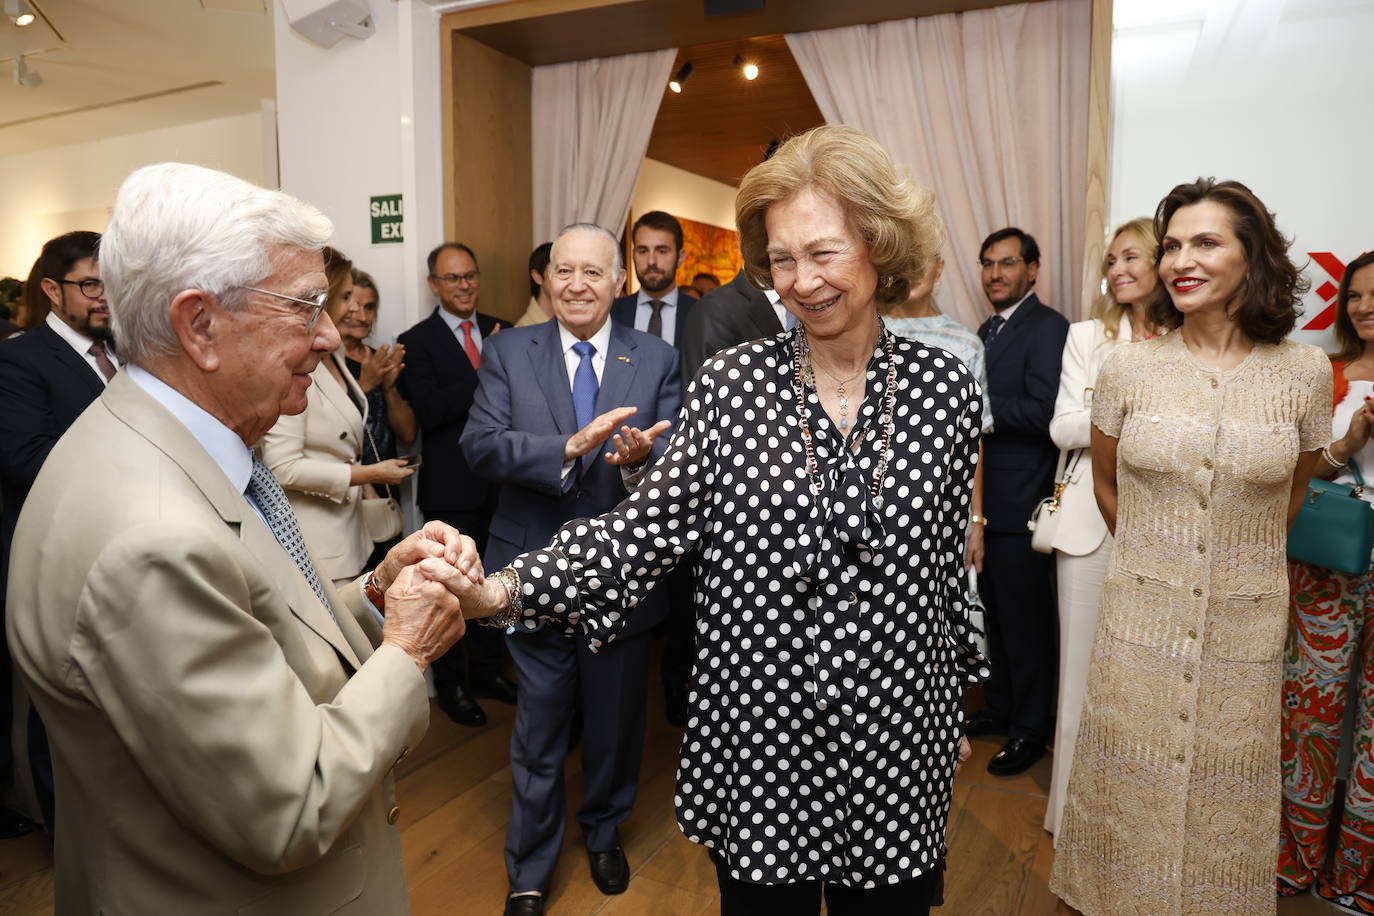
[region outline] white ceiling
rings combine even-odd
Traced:
[[[0,15],[0,155],[114,136],[258,110],[262,101],[275,94],[272,21],[267,0],[27,0],[40,14],[37,22],[21,29]],[[13,58],[23,52],[29,69],[43,76],[41,87],[21,88],[14,81]]]

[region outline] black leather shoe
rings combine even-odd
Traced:
[[[1044,755],[1045,750],[1043,742],[1022,738],[1016,738],[1008,741],[999,752],[992,757],[987,766],[987,771],[991,774],[1001,776],[1012,776],[1023,772],[1029,768]]]
[[[436,686],[437,699],[440,707],[452,721],[458,724],[473,727],[479,727],[487,724],[487,719],[482,709],[460,684]]]
[[[665,704],[665,718],[669,725],[679,728],[685,727],[690,713],[688,698],[688,689],[686,685],[674,685],[664,689]]]
[[[518,697],[518,686],[498,673],[489,678],[472,680],[472,694],[476,697],[490,698],[509,705],[515,705]]]
[[[621,894],[627,889],[630,877],[628,862],[620,846],[611,850],[602,852],[588,850],[591,876],[598,889],[605,895],[614,895]]]
[[[508,896],[502,916],[541,916],[544,912],[544,898],[542,894],[523,894],[516,896]]]
[[[985,708],[964,720],[964,732],[966,737],[977,737],[992,734],[1005,734],[1006,725],[994,718]]]

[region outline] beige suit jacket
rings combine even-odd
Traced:
[[[186,428],[122,372],[53,449],[18,522],[9,592],[8,636],[16,665],[46,725],[53,753],[57,806],[55,897],[57,914],[394,914],[408,911],[390,771],[428,726],[424,678],[405,652],[377,645],[381,633],[357,588],[326,589],[339,617],[334,620],[265,525]]]
[[[301,414],[281,417],[258,445],[261,456],[286,491],[307,544],[327,577],[333,580],[358,577],[374,546],[366,530],[362,512],[362,487],[349,485],[353,466],[359,459],[365,434],[366,397],[336,353],[327,358],[335,359],[356,402],[333,380],[323,359],[312,375],[312,383],[307,392],[307,407]],[[357,403],[365,405],[360,413]]]

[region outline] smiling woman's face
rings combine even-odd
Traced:
[[[789,312],[805,325],[808,334],[821,338],[836,336],[863,322],[874,323],[876,311],[874,296],[878,277],[865,243],[852,228],[843,209],[834,199],[807,188],[771,206],[765,216],[769,262],[774,289]]]
[[[378,297],[376,291],[366,286],[354,285],[347,309],[343,313],[342,318],[337,324],[341,335],[346,338],[350,338],[360,341],[364,340],[373,332],[378,304]]]
[[[1244,279],[1248,265],[1244,248],[1233,227],[1234,217],[1229,207],[1211,200],[1204,200],[1199,203],[1179,208],[1171,217],[1163,241],[1158,273],[1178,311],[1185,314],[1214,310],[1228,311]]]

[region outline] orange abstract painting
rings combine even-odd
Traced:
[[[683,230],[685,257],[677,272],[676,283],[680,286],[689,286],[697,273],[708,273],[714,275],[721,284],[725,284],[735,277],[742,265],[742,257],[739,250],[737,231],[682,218],[678,218]]]

